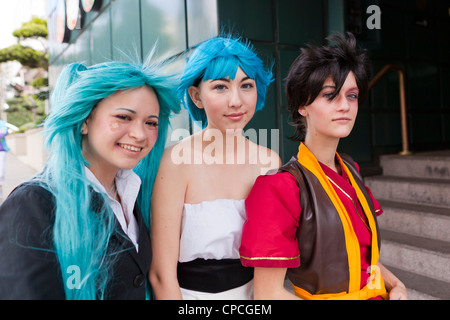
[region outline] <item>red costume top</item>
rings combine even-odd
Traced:
[[[267,267],[294,268],[299,266],[301,262],[299,249],[296,235],[301,211],[299,189],[296,179],[288,171],[274,174],[258,177],[255,184],[245,202],[247,219],[244,225],[240,252],[242,265],[250,267]],[[372,237],[367,220],[359,202],[354,188],[349,182],[347,175],[343,169],[341,175],[321,163],[320,165],[346,209],[359,242],[361,262],[361,288],[365,286],[369,277],[368,268],[371,263],[371,243]],[[382,209],[366,186],[373,201],[377,215],[382,214]]]

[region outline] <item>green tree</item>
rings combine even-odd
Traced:
[[[0,63],[15,60],[19,62],[24,66],[35,68],[41,67],[48,70],[48,54],[46,49],[43,50],[45,51],[36,50],[28,46],[21,45],[21,41],[28,39],[36,39],[42,43],[44,48],[46,48],[45,43],[46,39],[48,38],[48,34],[46,20],[38,18],[32,18],[29,22],[23,23],[22,27],[14,31],[13,34],[17,39],[18,43],[9,47],[0,50]]]
[[[8,47],[0,50],[0,63],[10,61],[18,61],[21,65],[31,69],[36,68],[42,68],[48,71],[48,55],[46,43],[48,35],[46,20],[38,18],[32,18],[30,21],[23,23],[21,27],[12,33],[17,39],[17,44]],[[11,107],[4,111],[8,113],[8,121],[19,127],[27,125],[29,127],[39,124],[45,117],[45,104],[44,100],[48,98],[48,78],[40,78],[32,80],[31,85],[40,91],[38,94],[26,95],[18,90],[15,98],[6,101]],[[44,49],[41,51],[22,44],[28,39],[34,39],[39,41]]]

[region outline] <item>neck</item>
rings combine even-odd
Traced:
[[[305,139],[305,144],[308,148],[314,155],[318,161],[327,166],[336,172],[339,171],[335,161],[336,152],[339,141],[339,139],[319,139],[321,140],[312,138],[307,135]]]
[[[95,176],[105,189],[114,199],[115,197],[115,177],[117,173],[117,169],[116,171],[106,172],[104,170],[100,170],[97,166],[93,165],[92,164],[89,168],[89,169]]]
[[[209,153],[215,158],[219,157],[223,157],[225,162],[225,159],[231,160],[231,156],[234,160],[244,154],[244,156],[247,146],[247,138],[242,135],[243,130],[241,129],[221,131],[217,129],[207,128],[202,131],[202,138],[203,152]]]
[[[90,164],[89,169],[95,176],[97,179],[103,186],[108,193],[115,188],[115,178],[118,171],[118,168],[98,160],[98,159],[89,155],[93,153],[87,152],[88,148],[86,141],[83,137],[82,144],[83,144],[82,149],[82,154],[85,160]]]

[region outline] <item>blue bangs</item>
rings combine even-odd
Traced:
[[[206,69],[202,80],[204,81],[208,80],[212,80],[224,78],[228,78],[232,80],[235,78],[238,68],[240,65],[239,61],[235,55],[230,57],[219,57],[211,61],[211,62]]]

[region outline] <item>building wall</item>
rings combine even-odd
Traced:
[[[294,127],[290,125],[291,117],[286,107],[286,101],[284,91],[284,80],[292,63],[300,51],[300,47],[307,43],[323,44],[325,32],[325,1],[289,0],[261,0],[257,1],[249,0],[218,0],[218,8],[219,24],[225,32],[235,32],[250,40],[263,60],[267,63],[274,63],[274,72],[276,79],[270,88],[267,96],[265,108],[256,114],[248,126],[257,130],[264,129],[279,129],[279,140],[278,151],[284,162],[298,152],[298,142],[291,141],[288,137],[292,136],[294,132]],[[268,142],[267,146],[276,149],[273,145],[274,141],[268,137]]]
[[[336,31],[340,32],[349,31],[355,32],[359,43],[370,50],[373,76],[386,64],[397,64],[405,70],[409,127],[409,138],[412,150],[423,150],[450,147],[450,100],[449,95],[450,47],[448,37],[450,30],[450,5],[448,0],[326,0],[318,1],[290,0],[103,0],[100,10],[87,13],[79,29],[72,31],[67,44],[50,40],[50,87],[54,86],[58,75],[64,65],[73,62],[81,62],[89,65],[112,59],[123,59],[123,53],[145,57],[157,41],[159,45],[154,58],[160,59],[177,54],[223,31],[236,33],[250,40],[259,54],[266,63],[273,63],[276,79],[269,89],[265,109],[256,114],[248,126],[260,134],[255,141],[276,149],[285,162],[297,151],[298,143],[287,139],[293,132],[284,94],[284,80],[291,64],[298,54],[301,47],[307,43],[324,44],[326,35]],[[369,98],[360,108],[356,125],[351,135],[340,142],[339,151],[351,154],[363,166],[374,165],[377,154],[401,151],[401,145],[398,79],[395,73],[389,73],[371,90]],[[381,29],[370,30],[365,26],[369,15],[366,10],[369,5],[377,5],[381,10]],[[173,120],[173,128],[195,129],[189,121],[187,111]],[[57,4],[64,1],[49,0],[49,22],[54,21]],[[263,129],[279,129],[279,140],[270,136],[270,131],[264,134]],[[183,60],[174,69],[182,70]]]
[[[77,62],[82,63],[88,66],[109,60],[134,61],[146,58],[155,47],[154,60],[156,61],[164,59],[184,51],[189,46],[195,45],[217,34],[217,8],[215,0],[105,0],[101,1],[101,7],[94,11],[85,13],[81,11],[83,18],[78,28],[69,32],[66,42],[57,42],[57,29],[54,25],[60,10],[64,11],[64,2],[60,0],[49,0],[48,8],[50,60],[49,77],[50,89],[54,87],[59,74],[64,66],[70,63]],[[173,128],[191,128],[187,110],[182,113],[171,121]],[[182,60],[174,68],[174,72],[180,71],[184,65]],[[168,135],[168,144],[173,143]]]
[[[417,0],[413,1],[391,0],[380,0],[380,6],[382,10],[382,27],[380,31],[381,45],[377,48],[371,51],[373,68],[374,73],[378,72],[385,64],[392,63],[402,66],[406,76],[406,99],[408,111],[409,135],[411,149],[415,151],[446,148],[450,147],[450,37],[450,0]],[[374,128],[373,139],[374,150],[379,153],[389,151],[397,151],[401,138],[398,130],[400,121],[399,114],[399,107],[398,78],[394,73],[384,78],[378,85],[373,88],[370,103],[370,109],[372,124]]]

